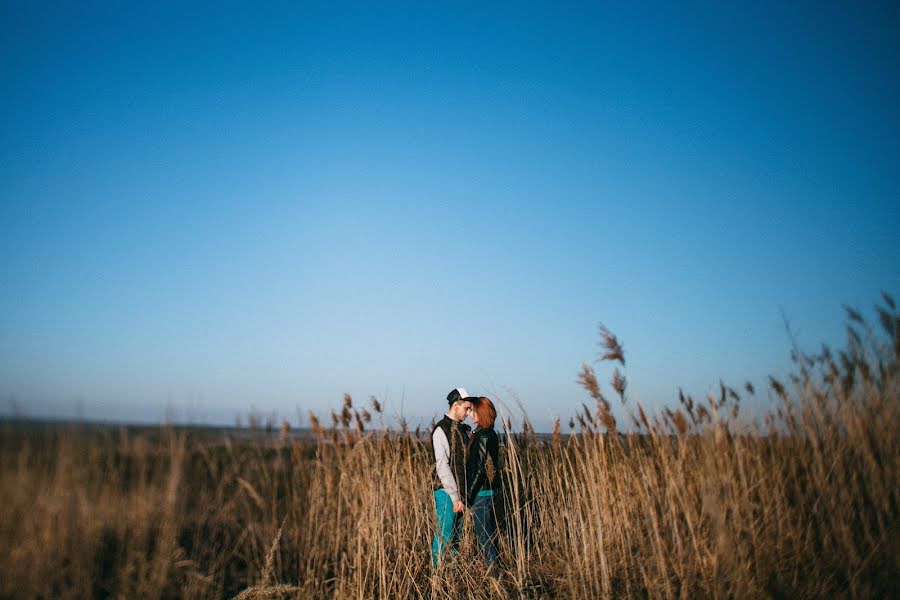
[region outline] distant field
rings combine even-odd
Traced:
[[[95,435],[101,438],[141,436],[150,439],[158,440],[162,432],[175,432],[185,437],[186,442],[207,445],[222,445],[227,439],[231,442],[266,443],[283,435],[292,441],[312,441],[318,438],[311,428],[291,427],[283,434],[278,427],[267,428],[251,428],[213,425],[174,425],[113,423],[84,421],[69,421],[58,419],[43,419],[0,417],[0,431],[17,435],[54,436],[69,432],[75,432],[80,435]]]
[[[737,433],[733,418],[742,399],[756,390],[723,386],[719,395],[703,400],[688,399],[655,415],[629,401],[624,380],[614,373],[610,386],[634,422],[617,424],[593,368],[585,364],[578,378],[593,404],[572,417],[579,435],[538,436],[527,430],[506,437],[502,452],[501,569],[490,576],[477,559],[468,522],[459,556],[436,571],[430,566],[429,547],[434,518],[431,496],[431,459],[428,445],[409,432],[378,429],[379,406],[355,407],[349,397],[328,428],[317,423],[308,432],[252,432],[199,428],[88,426],[6,420],[0,424],[0,598],[310,598],[540,598],[894,598],[900,586],[900,364],[900,321],[891,300],[874,327],[851,313],[852,334],[847,349],[810,356],[798,353],[790,381],[770,381],[778,403],[754,431]],[[616,338],[603,337],[612,363],[624,361]]]

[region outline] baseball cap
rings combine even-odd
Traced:
[[[470,396],[464,388],[461,387],[452,389],[447,397],[448,403],[450,405],[457,401],[468,399]]]

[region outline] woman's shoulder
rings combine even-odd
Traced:
[[[477,430],[475,434],[487,439],[491,441],[498,440],[499,438],[496,430],[492,427],[489,428],[486,428]]]

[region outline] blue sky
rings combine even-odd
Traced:
[[[66,8],[28,1],[0,7],[0,236],[0,394],[28,415],[155,421],[174,409],[183,418],[228,424],[251,407],[289,417],[339,406],[342,393],[387,400],[388,412],[426,421],[441,411],[444,394],[457,385],[510,402],[517,395],[541,429],[557,414],[567,418],[587,396],[573,383],[580,363],[597,356],[596,324],[602,321],[625,341],[631,396],[654,408],[673,400],[679,386],[701,397],[722,378],[735,385],[788,371],[789,346],[780,311],[784,310],[805,347],[842,343],[842,303],[866,308],[884,291],[900,294],[900,88],[900,16],[895,6],[743,4],[505,5],[415,3],[155,6],[80,3]]]

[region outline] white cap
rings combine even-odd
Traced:
[[[447,397],[448,403],[452,405],[455,402],[469,397],[469,395],[465,388],[459,387],[460,388],[455,388],[449,393]]]

